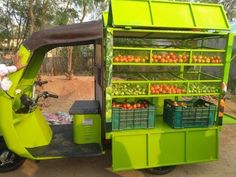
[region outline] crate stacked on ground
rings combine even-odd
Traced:
[[[115,130],[126,130],[131,129],[150,128],[154,128],[155,124],[155,107],[148,102],[146,101],[137,101],[139,102],[131,103],[125,103],[113,102],[112,105],[112,129]]]
[[[204,127],[213,126],[214,124],[215,117],[216,113],[216,105],[214,104],[201,99],[188,101],[173,101],[169,99],[168,99],[164,101],[164,111],[163,118],[165,122],[173,128],[179,128],[200,127]]]

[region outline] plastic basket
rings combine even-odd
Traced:
[[[173,128],[181,128],[202,127],[206,127],[214,125],[214,122],[216,110],[216,105],[214,104],[201,99],[200,99],[196,101],[183,101],[186,105],[186,107],[178,106],[173,105],[173,101],[169,100],[165,100],[164,103],[164,115],[163,117],[165,122]]]
[[[148,106],[150,107],[143,109],[125,110],[126,109],[117,108],[113,108],[112,111],[112,130],[122,130],[135,129],[154,128],[155,124],[155,107],[151,105]]]

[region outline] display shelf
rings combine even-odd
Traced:
[[[214,76],[200,72],[159,72],[154,73],[147,72],[143,73],[113,73],[112,86],[113,93],[112,96],[113,98],[134,97],[152,97],[175,96],[190,96],[211,95],[219,95],[221,92],[219,88],[221,84],[222,80]]]
[[[182,48],[184,49],[178,48],[149,48],[133,47],[127,47],[113,46],[112,49],[115,50],[140,50],[144,51],[142,50],[146,51],[145,50],[149,51],[153,50],[151,51],[173,51],[188,52],[192,51],[195,52],[217,52],[221,53],[226,51],[225,50],[213,49],[188,49]]]
[[[133,134],[137,134],[142,132],[155,133],[164,133],[173,132],[194,131],[205,130],[218,129],[218,126],[214,125],[209,127],[198,127],[188,128],[174,129],[169,126],[165,121],[164,123],[163,116],[157,116],[156,119],[156,123],[154,128],[150,129],[138,129],[118,131],[114,131],[110,134],[118,134],[123,135],[128,134],[132,135]],[[109,136],[108,133],[107,136]]]
[[[115,99],[116,98],[147,98],[162,97],[168,97],[166,96],[170,97],[183,96],[218,96],[221,94],[219,93],[206,93],[196,94],[190,93],[187,93],[183,94],[159,94],[153,95],[155,94],[149,95],[125,95],[123,96],[115,95],[111,97]]]
[[[116,66],[224,66],[224,64],[210,64],[194,63],[190,63],[192,64],[188,63],[119,63],[113,62],[113,65]]]
[[[141,66],[164,66],[168,65],[173,66],[179,65],[178,66],[184,65],[189,66],[223,66],[224,61],[223,61],[225,50],[213,49],[196,49],[174,48],[155,48],[125,47],[121,47],[113,46],[113,65],[119,65],[123,66],[128,65]]]

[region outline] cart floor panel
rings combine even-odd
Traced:
[[[35,157],[49,157],[47,156],[54,157],[60,156],[64,157],[68,157],[97,156],[102,154],[102,150],[100,145],[99,143],[81,144],[75,144],[73,141],[73,125],[53,125],[51,126],[54,135],[50,144],[46,146],[44,146],[33,148],[27,148],[28,151]]]

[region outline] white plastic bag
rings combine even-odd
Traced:
[[[17,67],[13,65],[9,66],[6,66],[5,64],[0,64],[0,76],[4,76],[10,73],[16,72],[17,71]]]
[[[0,64],[0,76],[4,76],[8,74],[8,70],[5,64]]]
[[[9,79],[8,77],[4,77],[2,80],[1,82],[0,80],[0,85],[2,90],[7,91],[11,88],[12,84],[12,83]]]

